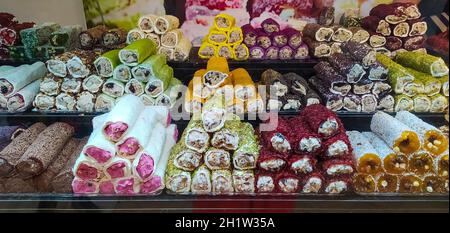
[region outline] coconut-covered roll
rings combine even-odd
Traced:
[[[141,30],[136,28],[129,31],[127,37],[127,44],[129,44],[133,43],[138,40],[146,38],[145,36],[145,32]]]
[[[317,77],[313,77],[309,79],[310,84],[319,92],[326,107],[331,110],[334,111],[338,111],[342,109],[344,105],[343,102],[343,97],[337,94],[333,94],[328,87],[326,87],[324,83],[319,79]]]
[[[410,172],[414,173],[414,174],[423,176],[423,175],[431,173],[436,173],[434,165],[434,160],[433,155],[425,151],[420,151],[413,154],[409,157],[408,170]]]
[[[432,97],[431,96],[431,101],[430,112],[433,113],[441,113],[445,112],[445,109],[447,109],[449,105],[448,101],[448,97],[443,96],[443,95],[438,94]]]
[[[203,126],[207,132],[215,132],[219,130],[224,126],[226,118],[226,113],[225,104],[223,96],[219,95],[215,95],[210,99],[206,102],[201,116],[202,120]]]
[[[166,140],[166,136],[172,136],[170,135],[166,135],[166,129],[163,125],[158,123],[154,128],[149,138],[148,142],[143,151],[138,154],[132,165],[133,173],[139,180],[144,181],[149,180],[156,170],[158,164],[161,158],[163,151],[164,143]]]
[[[413,98],[414,106],[414,112],[421,113],[429,112],[431,107],[431,98],[425,95],[419,95]]]
[[[361,97],[362,112],[370,113],[376,111],[378,104],[378,100],[376,96],[372,94],[366,94]]]
[[[64,146],[67,141],[73,136],[74,132],[74,128],[68,124],[62,123],[54,123],[45,129],[28,148],[20,159],[17,163],[16,168],[19,177],[25,179],[38,175],[44,171],[48,167]]]
[[[330,64],[342,75],[346,77],[347,77],[347,81],[350,83],[356,83],[361,80],[363,76],[367,73],[366,72],[362,66],[351,59],[351,57],[346,55],[337,53],[338,54],[333,54],[329,59]]]
[[[37,62],[32,65],[23,67],[16,70],[10,74],[6,73],[1,74],[0,79],[0,84],[1,94],[6,97],[10,97],[31,83],[43,77],[47,74],[47,71],[44,63],[40,62]]]
[[[368,31],[360,27],[352,27],[348,29],[353,33],[353,35],[350,41],[363,44],[369,41],[371,35],[370,34]]]
[[[305,37],[313,38],[317,41],[321,42],[326,41],[331,41],[332,38],[334,34],[334,30],[331,28],[322,26],[318,24],[310,23],[311,24],[307,24],[303,30],[303,35],[307,36]]]
[[[261,174],[261,173],[256,175],[255,188],[257,193],[273,193],[275,190],[275,182],[274,175],[272,174]]]
[[[209,169],[204,165],[202,165],[194,171],[192,175],[191,192],[194,194],[207,194],[211,193],[212,189],[211,177],[211,173]]]
[[[93,65],[98,56],[94,51],[79,50],[75,50],[74,52],[73,50],[74,55],[71,59],[66,62],[66,66],[69,74],[74,78],[84,78],[88,76],[93,70]]]
[[[155,76],[157,72],[157,70],[162,68],[166,63],[166,57],[160,54],[151,56],[146,60],[137,66],[132,68],[131,71],[133,77],[142,82],[147,82],[151,79],[150,78]]]
[[[384,36],[390,36],[392,32],[390,25],[386,20],[378,18],[379,17],[373,16],[368,16],[364,18],[363,18],[361,23],[362,27],[369,31],[373,31],[374,32],[379,33]]]
[[[65,78],[61,85],[61,91],[68,94],[77,94],[81,92],[82,85],[82,81],[78,79],[70,78]]]
[[[423,182],[422,179],[414,174],[406,174],[402,176],[401,175],[399,182],[399,192],[402,193],[421,193],[422,191]]]
[[[94,48],[94,46],[100,42],[103,34],[107,31],[109,31],[107,27],[103,25],[99,25],[97,26],[89,29],[80,33],[79,36],[80,44],[83,49],[89,50]]]
[[[175,144],[178,136],[178,132],[176,126],[177,125],[170,125],[166,130],[165,144],[163,142],[163,149],[158,164],[156,164],[155,170],[153,176],[151,176],[149,180],[141,183],[141,193],[156,193],[160,191],[165,188],[165,183],[164,178],[169,161],[169,156],[172,148]],[[149,173],[144,173],[147,174]]]
[[[65,93],[62,93],[57,96],[56,97],[55,101],[55,105],[58,110],[65,111],[75,111],[76,103],[76,98],[73,96],[69,94]]]
[[[165,47],[174,48],[180,41],[183,36],[183,31],[182,33],[181,29],[175,29],[170,31],[169,31],[161,36],[161,45]]]
[[[35,81],[34,81],[10,97],[7,102],[7,107],[8,111],[13,112],[25,111],[27,108],[31,106],[34,100],[34,99],[39,92],[39,88],[41,80],[39,79]]]
[[[156,45],[152,40],[144,38],[134,42],[126,47],[120,50],[119,54],[119,58],[122,63],[129,66],[135,66],[141,63],[150,56],[156,53]]]
[[[234,191],[233,184],[233,180],[231,172],[228,170],[214,170],[216,171],[212,171],[211,182],[212,180],[212,192],[216,194],[226,194],[233,193]]]
[[[128,94],[132,94],[136,96],[140,96],[140,95],[144,94],[145,90],[145,88],[144,83],[136,79],[131,79],[130,82],[129,80],[125,86],[125,93]]]
[[[115,104],[115,98],[112,97],[106,94],[99,94],[97,98],[95,104],[95,111],[98,112],[108,112],[112,109]]]
[[[77,111],[82,112],[92,112],[94,111],[95,103],[96,96],[93,94],[87,91],[84,91],[78,95],[77,100],[76,107]]]
[[[378,112],[374,114],[371,124],[371,130],[386,142],[394,151],[409,154],[416,152],[420,147],[421,143],[418,135],[409,127],[393,117],[385,113],[381,112]]]
[[[304,41],[308,46],[310,50],[310,54],[311,54],[315,57],[319,58],[324,57],[329,57],[332,53],[331,47],[326,43],[324,42],[319,42],[305,36]]]
[[[96,75],[91,75],[83,80],[82,85],[83,90],[85,90],[95,94],[96,93],[98,93],[103,85],[104,81],[104,79]],[[41,82],[41,86],[42,88],[42,84]]]
[[[441,77],[446,75],[450,72],[445,62],[441,58],[426,54],[421,53],[409,52],[405,52],[397,54],[396,59],[397,62],[402,65],[428,74],[430,74],[434,77]]]
[[[364,174],[360,173],[362,174],[356,174],[353,178],[353,184],[355,191],[355,192],[363,194],[366,193],[375,193],[377,188],[376,180],[375,179],[373,175],[369,174]]]
[[[154,32],[161,35],[166,33],[177,28],[179,28],[180,24],[179,20],[177,17],[170,15],[165,15],[163,16],[157,17],[155,21],[154,22]]]
[[[0,152],[0,177],[9,177],[15,174],[15,167],[22,156],[33,142],[35,141],[40,133],[43,132],[46,127],[43,123],[35,123],[12,140],[13,141]]]
[[[366,44],[362,44],[350,41],[343,44],[342,47],[343,52],[347,53],[355,60],[362,63],[365,66],[369,66],[375,63],[376,61],[376,55],[375,51]]]
[[[226,151],[221,149],[210,148],[205,154],[204,158],[206,166],[211,170],[227,170],[231,168],[231,158],[230,153]]]
[[[385,174],[380,174],[376,176],[377,182],[377,191],[381,193],[397,193],[399,189],[399,178],[397,175]]]
[[[448,147],[448,140],[445,136],[440,130],[433,126],[425,122],[413,114],[409,112],[405,111],[400,111],[402,112],[398,112],[395,118],[413,129],[418,134],[420,139],[422,143],[422,147],[429,152],[435,155],[438,155],[444,152]]]
[[[177,45],[175,46],[174,51],[173,60],[178,62],[185,61],[189,58],[190,52],[192,48],[192,44],[190,40],[188,38],[184,37],[182,37]]]
[[[387,40],[385,36],[380,36],[382,35],[373,34],[375,35],[371,35],[369,39],[369,45],[374,48],[384,47],[387,42]]]
[[[334,33],[331,39],[336,42],[342,42],[340,43],[346,42],[352,39],[353,35],[353,33],[351,30],[341,27],[337,26],[339,27],[335,27]]]
[[[175,157],[177,149],[175,148],[179,148],[179,144],[174,147],[174,148],[171,153],[165,175],[165,185],[167,189],[175,193],[187,193],[190,191],[191,185],[191,173],[182,170],[177,168],[174,164],[173,159]]]
[[[344,107],[343,108],[348,111],[351,112],[361,112],[362,110],[362,101],[360,96],[356,95],[348,94],[350,95],[345,96],[343,100]]]
[[[55,97],[40,93],[41,94],[36,95],[36,96],[33,102],[33,106],[38,110],[40,111],[44,111],[53,110],[51,109],[55,108]]]
[[[351,178],[343,177],[338,177],[340,178],[335,178],[329,179],[325,182],[324,187],[324,192],[328,194],[342,194],[348,192],[352,190],[352,182]]]
[[[102,128],[102,132],[107,139],[116,142],[120,141],[125,134],[133,127],[140,114],[144,108],[143,104],[138,97],[131,95],[126,95],[118,101],[116,105],[113,109],[108,116],[104,125]],[[133,113],[127,114],[122,114],[125,112],[130,112],[129,109],[132,109]]]
[[[256,164],[258,160],[259,152],[259,144],[257,139],[253,128],[251,124],[245,123],[241,125],[239,136],[239,145],[238,149],[234,152],[233,157],[233,164],[235,169],[243,170],[252,169],[256,168]]]
[[[116,67],[120,64],[120,61],[118,55],[120,50],[112,50],[106,53],[105,53],[98,58],[94,61],[94,65],[96,69],[99,76],[104,77],[109,77],[113,76],[113,72]]]
[[[111,78],[107,80],[106,81],[103,86],[102,91],[104,93],[114,98],[120,97],[124,95],[125,89],[125,85],[121,82],[117,80]]]
[[[370,174],[376,174],[383,170],[382,162],[382,158],[377,151],[372,145],[368,138],[367,138],[361,133],[357,131],[347,131],[347,134],[351,143],[353,149],[353,153],[356,163],[357,161],[356,167],[358,172]]]
[[[138,23],[138,25],[139,29],[147,33],[150,33],[154,31],[155,25],[156,20],[158,16],[149,14],[151,15],[145,15],[139,18]]]
[[[406,95],[399,95],[395,96],[395,110],[396,112],[403,111],[413,111],[414,109],[414,102],[412,98]]]

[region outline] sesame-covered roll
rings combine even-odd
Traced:
[[[194,194],[210,194],[212,190],[211,175],[211,171],[204,165],[202,165],[193,172],[192,177],[191,188],[191,192]]]
[[[408,154],[416,152],[420,147],[420,141],[418,135],[409,127],[393,117],[385,113],[381,112],[378,112],[374,114],[371,124],[371,130],[385,141],[394,151],[403,153]]]
[[[101,89],[102,86],[104,82],[104,79],[96,75],[90,75],[90,76],[84,79],[82,83],[82,86],[83,90],[88,91],[95,94],[96,93],[98,93]]]

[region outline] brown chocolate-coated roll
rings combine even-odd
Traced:
[[[392,36],[390,36],[386,38],[386,43],[385,47],[391,51],[395,51],[402,48],[403,46],[403,41],[398,37]]]
[[[320,24],[311,23],[306,25],[303,31],[303,34],[308,37],[313,38],[317,41],[322,42],[327,41],[331,41],[332,36],[334,35],[334,31],[332,28],[319,25]]]
[[[344,43],[343,43],[341,47],[343,52],[349,54],[352,59],[363,64],[365,66],[369,66],[376,62],[376,53],[370,46],[366,44],[362,44],[351,41],[348,42]]]
[[[51,192],[50,188],[50,184],[52,180],[60,171],[66,164],[68,160],[73,153],[76,148],[78,147],[79,141],[78,139],[72,138],[66,144],[62,150],[53,161],[49,167],[41,174],[33,179],[36,189],[40,192]]]
[[[23,180],[19,178],[9,178],[4,180],[2,193],[34,193],[36,190],[31,180]]]
[[[409,51],[413,51],[422,48],[424,48],[426,40],[424,36],[417,36],[413,37],[405,38],[403,44],[403,48]]]
[[[107,48],[112,48],[115,46],[122,44],[126,42],[128,31],[122,28],[115,28],[117,29],[113,29],[106,31],[108,32],[103,33],[102,37],[101,44]]]
[[[362,27],[369,31],[372,31],[380,34],[384,36],[390,36],[392,32],[392,30],[389,23],[386,20],[378,18],[379,17],[373,16],[368,16],[364,18],[363,18],[361,23]]]
[[[89,50],[94,48],[101,40],[103,35],[109,29],[105,26],[103,25],[99,25],[97,26],[84,31],[79,34],[79,39],[82,50],[83,49]]]
[[[316,104],[320,104],[322,101],[319,95],[316,91],[311,88],[310,88],[307,93],[306,96],[304,96],[302,100],[303,100],[303,104],[304,106],[308,106]]]
[[[34,141],[38,136],[46,127],[46,125],[42,123],[36,123],[31,126],[14,139],[11,143],[0,152],[0,177],[9,177],[15,174],[15,167],[17,163],[22,156],[28,148]]]
[[[311,38],[305,36],[304,41],[308,46],[310,49],[310,54],[312,54],[312,56],[320,58],[321,57],[329,57],[331,54],[331,47],[325,42],[319,42]]]
[[[58,193],[72,193],[72,188],[71,184],[74,178],[73,174],[72,169],[73,168],[75,163],[87,142],[89,138],[85,137],[87,138],[80,139],[78,144],[77,147],[67,159],[67,163],[64,166],[60,171],[59,174],[54,177],[50,184],[50,187],[53,192]]]
[[[58,122],[51,125],[44,130],[28,148],[18,162],[16,166],[17,173],[20,178],[27,179],[38,175],[45,171],[58,154],[62,149],[68,140],[73,136],[74,132],[74,128],[66,123]]]
[[[315,88],[321,96],[324,104],[327,108],[333,111],[338,111],[342,109],[343,107],[343,97],[339,95],[335,94],[332,93],[329,88],[325,86],[321,80],[316,77],[311,77],[308,81],[310,82],[311,86]]]
[[[330,26],[334,24],[335,18],[335,8],[333,7],[325,7],[321,10],[320,15],[318,21],[319,24],[325,26]]]

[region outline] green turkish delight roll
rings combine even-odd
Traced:
[[[414,76],[409,73],[406,68],[395,62],[387,56],[382,54],[377,54],[377,60],[383,65],[387,68],[389,69],[389,75],[388,73],[390,85],[394,87],[394,89],[395,93],[400,94],[404,93],[404,88],[406,83],[414,81]]]
[[[155,42],[149,39],[144,38],[136,41],[132,43],[124,48],[119,52],[119,58],[122,63],[129,66],[135,66],[141,63],[150,56],[156,53],[156,48],[157,46]]]
[[[25,51],[25,46],[10,46],[12,47],[8,47],[9,55],[11,59],[16,60],[21,60],[26,58]]]
[[[405,83],[403,94],[404,94],[410,97],[413,97],[419,94],[424,93],[424,89],[425,89],[424,85],[422,81],[416,79],[416,80],[409,82]]]
[[[442,85],[439,79],[432,76],[428,74],[417,71],[413,69],[407,69],[408,73],[409,73],[414,76],[415,80],[417,80],[424,84],[424,88],[422,93],[428,96],[433,96],[439,93],[440,93]]]
[[[441,77],[449,74],[449,69],[442,58],[436,57],[428,54],[413,52],[403,52],[396,55],[396,61],[400,64],[407,67],[420,71],[424,73],[432,75],[434,77]]]
[[[65,26],[51,33],[50,40],[49,39],[50,45],[57,47],[65,47],[69,49],[72,49],[77,47],[78,40],[78,36],[82,30],[82,27],[79,25],[68,25],[70,26]]]
[[[447,97],[449,97],[449,76],[447,75],[439,79],[440,83],[441,81],[442,87],[442,94]]]
[[[162,68],[156,70],[155,76],[152,77],[148,82],[146,88],[146,93],[153,97],[157,97],[162,94],[165,90],[167,90],[173,78],[173,73],[174,73],[172,68],[166,64],[162,66]]]
[[[109,77],[113,76],[114,69],[120,64],[119,53],[120,50],[112,50],[108,52],[103,54],[93,62],[99,76],[104,77]]]
[[[397,95],[395,98],[395,112],[404,111],[413,111],[414,109],[414,102],[412,98],[406,95],[402,94],[403,95]]]
[[[142,63],[135,67],[133,67],[131,71],[134,78],[143,82],[147,82],[149,81],[151,77],[155,77],[159,70],[167,63],[165,55],[157,54],[157,55],[153,55],[151,56]]]
[[[256,168],[256,164],[258,159],[260,150],[259,145],[258,139],[255,135],[255,131],[252,125],[248,123],[241,123],[239,134],[239,145],[238,149],[234,152],[233,157],[233,164],[235,169],[242,170],[248,170]]]
[[[53,32],[60,29],[62,27],[61,26],[55,23],[44,23],[44,24],[34,27],[22,30],[20,33],[21,39],[24,46],[30,48],[34,48],[34,47],[46,44],[49,40]]]

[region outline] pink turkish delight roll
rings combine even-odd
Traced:
[[[114,179],[126,177],[131,175],[131,164],[129,160],[117,157],[116,157],[112,159],[113,160],[104,166],[103,171],[107,178],[112,179]]]

